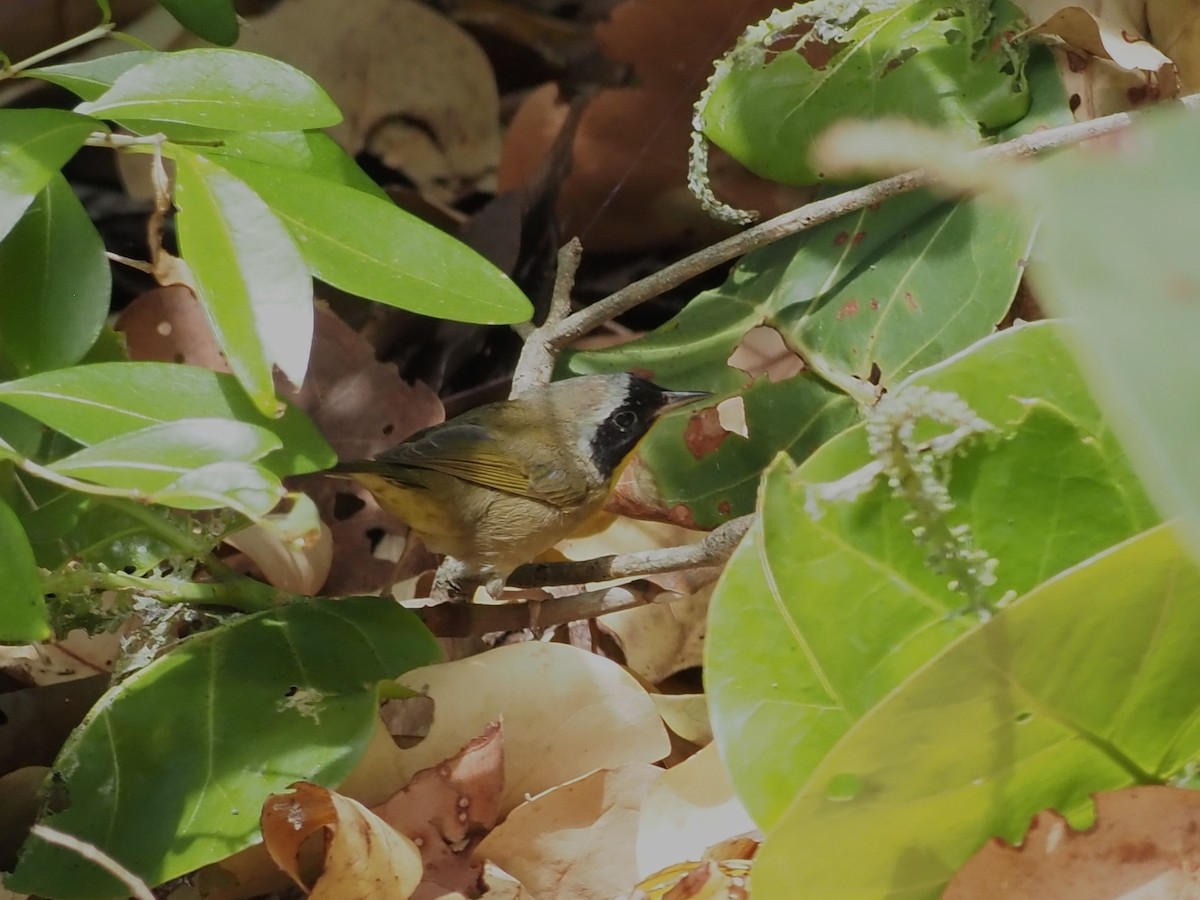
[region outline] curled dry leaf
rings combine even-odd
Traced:
[[[590,250],[644,250],[648,247],[706,243],[728,231],[706,215],[685,186],[693,104],[711,72],[713,60],[731,46],[744,27],[771,12],[778,4],[770,0],[755,0],[734,5],[721,0],[627,0],[614,10],[610,20],[595,27],[596,41],[609,59],[632,66],[637,86],[602,90],[590,103],[579,126],[573,154],[573,168],[562,188],[558,207],[565,235],[580,235]],[[566,117],[567,107],[552,84],[532,92],[517,113],[505,138],[500,170],[501,190],[516,189],[533,175]],[[800,195],[792,189],[764,182],[749,174],[727,158],[714,156],[713,179],[722,197],[736,197],[736,203],[773,214],[800,204]]]
[[[401,900],[411,897],[421,879],[422,865],[419,850],[412,842],[359,803],[314,784],[300,782],[292,786],[292,793],[270,795],[264,804],[261,820],[264,842],[274,862],[314,900],[342,900],[349,897],[386,897]],[[310,837],[324,835],[325,843],[322,871],[310,888],[302,868],[302,846]]]
[[[677,672],[701,665],[702,661],[708,607],[713,585],[709,586],[696,593],[680,597],[670,602],[661,602],[609,614],[598,619],[597,625],[616,640],[624,655],[627,667],[650,684],[657,684]]]
[[[478,840],[495,826],[499,818],[499,804],[503,786],[503,739],[500,724],[494,722],[453,756],[416,774],[409,783],[391,798],[373,808],[373,812],[411,840],[419,849],[424,865],[424,877],[416,896],[440,897],[449,892],[471,893],[477,889],[483,868],[471,860],[471,852]]]
[[[1059,0],[1019,0],[1035,26],[1031,32],[1059,37],[1070,47],[1113,62],[1123,70],[1141,72],[1143,86],[1151,86],[1158,96],[1169,97],[1178,93],[1178,79],[1175,66],[1163,51],[1145,39],[1148,33],[1145,0],[1078,0],[1074,2]]]
[[[652,697],[663,721],[672,732],[684,740],[701,747],[711,743],[713,737],[706,694],[653,694]]]
[[[307,495],[297,494],[291,511],[284,514],[271,514],[249,527],[226,538],[226,542],[240,551],[252,560],[269,583],[287,592],[307,596],[316,594],[328,578],[333,559],[333,538],[330,528],[317,517],[315,505]]]
[[[499,717],[503,721],[505,785],[500,811],[504,815],[526,798],[599,768],[661,760],[670,751],[668,736],[650,697],[634,678],[613,662],[567,645],[528,642],[501,647],[473,657],[411,671],[398,679],[404,686],[427,693],[435,702],[434,720],[427,737],[413,748],[395,751],[398,769],[410,776],[445,759]]]
[[[343,111],[344,120],[328,132],[353,156],[366,149],[395,171],[404,173],[427,199],[450,203],[472,191],[493,189],[499,153],[499,98],[492,69],[483,51],[463,29],[424,5],[410,0],[359,0],[346,4],[332,4],[322,0],[290,0],[247,22],[237,48],[262,53],[288,62],[315,78]]]
[[[495,863],[518,879],[538,900],[605,900],[629,889],[637,880],[634,852],[640,806],[648,788],[656,781],[663,770],[647,764],[631,764],[612,769],[603,769],[549,791],[518,807],[480,844],[475,856]]]
[[[1096,795],[1096,823],[1088,831],[1076,832],[1053,810],[1037,815],[1020,847],[1013,847],[997,839],[986,844],[954,877],[943,895],[944,900],[983,900],[1001,896],[1015,900],[1053,897],[1057,900],[1093,900],[1097,898],[1179,898],[1200,896],[1200,792],[1161,786],[1144,786]]]
[[[705,859],[709,847],[756,830],[755,825],[734,793],[731,782],[714,744],[710,744],[677,766],[664,771],[648,791],[642,803],[636,828],[636,854],[639,877],[644,877],[678,863]]]

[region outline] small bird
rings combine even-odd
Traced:
[[[405,522],[432,551],[458,559],[467,580],[485,584],[495,597],[510,572],[568,536],[601,509],[624,463],[661,414],[678,406],[710,395],[703,392],[669,392],[637,376],[622,374],[581,376],[533,388],[516,398],[484,405],[418,433],[372,459],[339,464],[331,472],[353,478],[366,487],[384,508]]]

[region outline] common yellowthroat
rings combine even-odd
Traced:
[[[384,508],[405,522],[432,551],[458,559],[468,577],[486,583],[494,596],[509,573],[575,531],[601,509],[624,462],[663,412],[708,395],[701,392],[671,392],[629,374],[583,376],[536,387],[516,398],[482,406],[418,433],[372,459],[340,464],[331,471],[352,477],[366,487]]]

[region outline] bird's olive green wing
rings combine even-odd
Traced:
[[[359,471],[370,471],[385,475],[393,474],[402,481],[405,467],[439,472],[492,489],[557,505],[579,502],[580,490],[570,488],[565,473],[549,471],[513,452],[493,437],[487,428],[471,423],[453,421],[430,429],[362,464]]]

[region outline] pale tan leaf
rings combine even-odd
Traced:
[[[637,864],[639,876],[643,877],[677,863],[705,858],[705,851],[713,844],[755,830],[755,825],[734,793],[731,782],[714,744],[710,744],[680,764],[663,772],[648,792],[642,804],[637,829]]]
[[[640,804],[648,789],[663,771],[646,764],[633,764],[614,769],[605,769],[542,794],[514,810],[503,823],[486,838],[475,852],[478,858],[490,860],[519,880],[539,900],[605,900],[630,889],[637,880],[634,850]]]
[[[528,642],[501,647],[470,658],[414,670],[398,679],[404,686],[430,694],[435,703],[434,720],[427,737],[411,749],[394,751],[400,769],[410,775],[441,762],[483,731],[489,722],[500,719],[504,725],[505,786],[501,809],[504,814],[531,796],[596,769],[662,759],[670,751],[668,736],[651,698],[632,676],[611,661],[567,645]]]
[[[651,694],[661,717],[671,731],[688,742],[701,746],[707,745],[713,738],[708,712],[706,694]]]
[[[1179,71],[1183,92],[1187,93],[1200,89],[1200,0],[1147,0],[1146,9],[1149,32],[1156,46],[1174,62]]]
[[[614,637],[624,654],[627,666],[646,681],[655,684],[682,670],[701,665],[709,601],[712,591],[712,585],[696,593],[682,597],[672,602],[660,602],[610,614],[596,620],[599,627]]]

